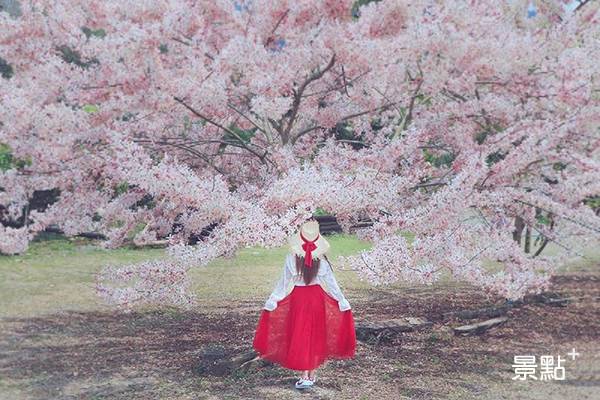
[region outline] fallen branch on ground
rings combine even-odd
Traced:
[[[509,319],[506,317],[499,317],[480,322],[474,324],[466,325],[454,328],[454,333],[457,335],[469,335],[480,334],[490,329],[491,328],[501,324]]]

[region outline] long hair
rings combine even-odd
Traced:
[[[309,268],[304,265],[305,260],[304,256],[300,256],[296,255],[295,257],[296,265],[296,271],[301,274],[306,285],[308,285],[318,273],[320,266],[320,260],[313,258],[312,266]]]

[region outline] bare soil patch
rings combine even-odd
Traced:
[[[406,289],[356,289],[346,291],[346,296],[352,300],[354,318],[374,321],[411,316],[424,318],[434,322],[431,330],[401,333],[391,340],[376,345],[358,342],[356,357],[350,361],[330,360],[318,371],[319,381],[309,394],[296,391],[292,386],[298,373],[269,364],[224,377],[201,375],[198,367],[216,352],[222,356],[231,356],[250,349],[262,302],[257,301],[233,303],[229,311],[187,312],[168,310],[131,313],[65,312],[31,318],[5,318],[0,321],[0,399],[269,399],[294,398],[302,396],[324,399],[533,399],[592,398],[600,392],[600,282],[597,275],[571,274],[554,277],[552,293],[579,299],[561,308],[541,303],[528,304],[509,310],[507,321],[481,335],[464,337],[454,335],[452,328],[467,322],[446,316],[448,312],[502,304],[504,299],[486,295],[473,286],[439,285]],[[549,355],[565,357],[566,380],[546,382],[514,381],[513,356],[526,355]],[[582,355],[574,361],[566,355],[573,347]]]

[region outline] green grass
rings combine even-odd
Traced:
[[[87,311],[107,309],[95,292],[94,287],[95,274],[106,264],[121,265],[165,257],[164,249],[140,249],[124,248],[108,250],[98,247],[89,240],[69,239],[56,235],[47,235],[41,239],[34,241],[26,253],[16,256],[0,256],[0,317],[15,316],[33,316],[69,310]],[[287,246],[272,249],[254,247],[241,249],[234,258],[215,260],[205,267],[192,268],[191,273],[193,289],[197,296],[199,309],[228,308],[234,302],[239,304],[248,301],[250,306],[255,306],[257,301],[266,299],[282,272],[284,258],[288,251]],[[336,262],[337,257],[357,254],[362,250],[370,248],[370,244],[349,235],[332,235],[327,237],[331,245],[330,259],[333,264],[336,277],[343,290],[364,288],[370,286],[367,282],[361,281],[355,272],[340,269]],[[577,261],[562,269],[566,271],[589,271],[596,268],[600,254],[596,247],[586,252],[588,258]],[[456,285],[445,270],[438,284],[445,285]],[[498,269],[498,264],[489,263],[490,271]],[[557,247],[548,246],[548,252],[553,253],[558,251]],[[388,287],[404,287],[410,284],[398,283]]]
[[[194,269],[192,275],[197,296],[202,299],[202,303],[209,307],[221,305],[225,306],[231,301],[263,299],[268,296],[282,273],[284,260],[288,250],[287,246],[274,249],[267,249],[255,247],[242,249],[234,259],[218,259],[203,268]],[[332,235],[327,237],[331,247],[331,252],[328,256],[333,265],[336,278],[342,288],[367,286],[365,282],[360,281],[354,272],[337,269],[336,260],[337,256],[355,254],[362,250],[371,247],[368,243],[360,241],[354,237],[347,235]]]
[[[0,316],[32,316],[64,310],[79,310],[86,311],[102,307],[94,291],[94,274],[107,264],[126,264],[164,256],[164,251],[160,249],[135,250],[126,248],[109,250],[92,245],[89,241],[69,240],[55,235],[42,240],[33,242],[26,254],[15,256],[0,256]]]
[[[16,256],[0,256],[0,317],[15,316],[32,316],[68,310],[88,311],[106,309],[94,290],[95,274],[106,264],[122,265],[165,257],[164,249],[135,249],[129,248],[103,249],[86,240],[72,240],[56,235],[47,235],[41,240],[34,241],[26,253]],[[192,268],[193,289],[199,300],[199,307],[208,308],[221,306],[226,307],[232,301],[253,301],[267,297],[281,273],[284,259],[288,249],[284,246],[276,249],[250,248],[241,249],[233,259],[217,259],[205,267]],[[362,242],[353,237],[344,235],[333,235],[328,237],[332,249],[330,259],[335,266],[335,258],[340,255],[349,255],[369,247],[368,243]],[[336,271],[336,276],[341,286],[364,285],[352,271]]]

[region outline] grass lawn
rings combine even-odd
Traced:
[[[94,275],[106,264],[122,265],[164,257],[164,249],[139,249],[123,248],[110,250],[101,248],[84,239],[68,239],[55,235],[48,235],[44,239],[34,242],[25,254],[16,256],[0,256],[0,316],[33,316],[60,311],[75,310],[82,311],[101,310],[108,311],[94,292]],[[282,247],[277,249],[247,248],[240,250],[235,258],[215,260],[205,267],[192,268],[194,290],[199,300],[199,307],[206,310],[231,307],[232,302],[253,302],[266,299],[280,275],[287,248]],[[336,278],[343,289],[349,291],[372,288],[367,282],[360,280],[355,272],[346,270],[336,264],[336,257],[355,254],[370,247],[369,243],[361,241],[350,235],[332,235],[328,237],[331,245],[330,259],[334,267]],[[591,248],[586,254],[587,258],[572,263],[562,270],[571,272],[593,270],[594,263],[600,259],[600,249]],[[462,283],[455,283],[446,272],[434,287],[447,285],[462,286]],[[404,288],[410,289],[411,285],[400,282],[376,287],[381,290]],[[547,252],[559,251],[556,247],[548,246]],[[496,269],[497,265],[489,263],[489,269]]]
[[[15,256],[0,256],[0,316],[34,316],[54,312],[72,310],[86,311],[110,309],[103,306],[94,291],[94,275],[106,264],[122,265],[164,257],[164,249],[138,249],[124,248],[109,250],[94,245],[91,241],[79,239],[69,240],[59,236],[50,235],[43,240],[34,242],[26,254]],[[242,249],[234,259],[217,259],[205,267],[191,269],[195,290],[202,310],[222,306],[226,307],[233,301],[251,301],[266,298],[281,273],[287,249],[283,247],[276,249],[250,248]],[[360,250],[368,248],[369,244],[347,235],[331,235],[328,239],[333,247],[329,259],[335,264],[336,256],[354,254]],[[368,287],[367,283],[361,282],[352,271],[335,271],[341,286]]]
[[[122,313],[101,303],[94,292],[94,275],[104,264],[124,264],[163,257],[163,249],[130,249],[104,250],[85,240],[69,240],[56,236],[49,236],[34,243],[25,255],[0,257],[0,399],[243,399],[296,398],[299,394],[291,387],[296,373],[276,366],[261,368],[244,375],[221,378],[200,376],[194,372],[204,349],[216,344],[225,346],[233,353],[246,350],[250,347],[259,312],[281,271],[287,249],[245,248],[232,259],[218,259],[205,267],[192,269],[194,288],[200,302],[194,310],[184,311],[165,308],[148,308],[131,313]],[[348,235],[329,236],[336,278],[352,305],[355,318],[373,320],[421,315],[435,323],[430,331],[403,334],[394,342],[376,346],[358,342],[356,359],[345,361],[331,360],[320,369],[320,386],[313,392],[322,399],[435,399],[439,398],[478,399],[520,398],[525,399],[584,398],[600,388],[600,378],[573,381],[563,385],[556,383],[520,383],[510,380],[512,354],[565,354],[572,346],[585,351],[587,358],[578,364],[595,373],[600,369],[597,351],[600,346],[600,308],[593,296],[600,296],[600,284],[585,277],[598,276],[599,248],[590,248],[585,259],[566,266],[560,274],[569,278],[558,282],[554,290],[566,296],[587,296],[593,300],[561,308],[532,305],[513,311],[508,322],[481,336],[463,338],[452,336],[451,327],[463,322],[441,319],[442,312],[491,305],[501,300],[466,284],[454,282],[446,276],[432,286],[413,286],[402,283],[373,287],[335,263],[337,256],[355,254],[370,245]],[[577,365],[571,364],[569,371],[574,374]]]

